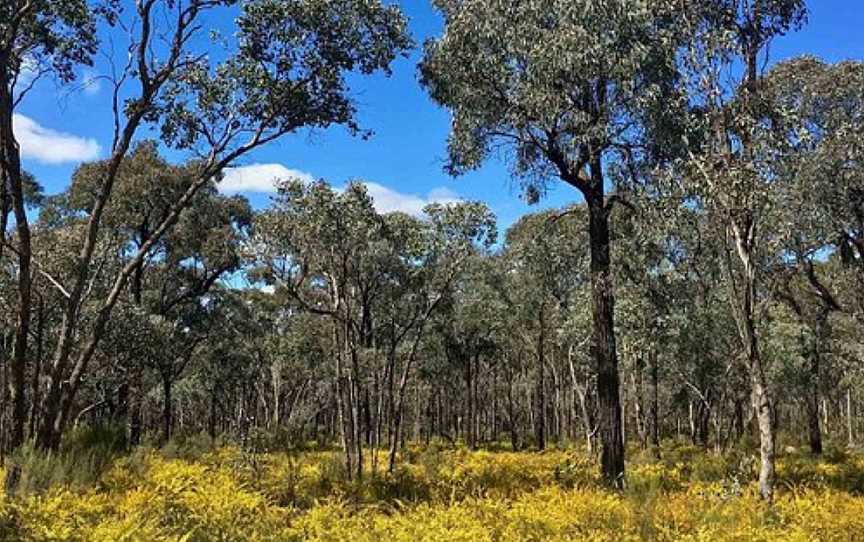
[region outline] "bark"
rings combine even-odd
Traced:
[[[751,218],[741,223],[733,223],[732,232],[741,266],[740,303],[738,318],[739,332],[743,341],[751,382],[751,399],[760,439],[760,462],[759,487],[762,498],[769,502],[773,499],[775,476],[775,431],[772,402],[769,393],[762,357],[759,349],[755,318],[756,280],[756,272],[753,260],[753,239],[755,225]]]
[[[620,381],[613,320],[614,302],[611,267],[609,215],[604,199],[601,160],[595,159],[591,166],[593,188],[586,196],[589,208],[591,260],[590,264],[593,312],[593,337],[592,352],[596,364],[597,378],[599,434],[602,446],[601,459],[602,476],[608,484],[614,487],[623,487],[625,470],[624,448],[622,434],[622,415],[620,401]]]
[[[774,430],[771,402],[766,387],[764,374],[760,369],[753,372],[752,378],[753,398],[753,404],[755,409],[760,438],[760,456],[761,462],[759,478],[759,485],[760,493],[765,500],[769,501],[773,500],[773,495],[775,476],[775,453]]]
[[[539,325],[539,330],[537,344],[538,373],[537,390],[537,399],[538,409],[535,426],[537,446],[538,450],[544,450],[546,446],[546,415],[547,407],[546,403],[545,378],[545,310],[541,304],[538,321]]]
[[[39,395],[39,385],[41,374],[43,359],[45,331],[45,314],[44,299],[38,295],[37,312],[36,349],[35,362],[31,379],[31,398],[30,425],[29,429],[31,438],[35,435],[38,417]]]
[[[656,454],[660,454],[660,439],[659,416],[659,376],[658,353],[655,347],[652,347],[649,353],[651,378],[651,405],[650,409],[651,431],[651,442]]]
[[[173,380],[170,376],[166,375],[163,378],[163,403],[162,426],[162,443],[168,443],[172,435],[173,423],[172,394]]]
[[[809,368],[810,382],[809,381],[810,392],[807,399],[808,423],[809,443],[811,451],[814,455],[820,455],[823,451],[823,446],[819,416],[820,386],[820,354],[819,339],[815,337],[813,347],[811,352]]]
[[[13,449],[23,443],[27,418],[27,413],[25,392],[27,387],[26,372],[32,306],[31,295],[31,236],[23,190],[23,178],[20,160],[20,148],[14,136],[12,121],[14,106],[8,72],[4,69],[0,69],[0,178],[5,181],[16,225],[18,273],[17,280],[17,320],[11,367],[12,377],[11,397],[12,401],[12,423],[9,447]],[[0,66],[6,66],[5,59],[1,59]]]

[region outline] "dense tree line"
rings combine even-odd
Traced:
[[[453,112],[447,169],[456,176],[503,154],[530,202],[538,202],[555,179],[575,188],[581,203],[527,215],[500,234],[494,214],[481,201],[428,206],[421,216],[379,213],[361,181],[336,191],[326,180],[281,179],[271,205],[255,212],[244,198],[222,196],[216,188],[225,170],[258,147],[305,128],[341,125],[360,135],[346,75],[382,71],[411,45],[401,13],[376,1],[253,0],[240,4],[236,33],[216,63],[196,39],[210,11],[236,8],[231,0],[139,1],[133,6],[27,1],[0,6],[0,215],[3,237],[0,246],[0,436],[6,453],[31,439],[41,449],[57,449],[70,425],[108,424],[123,428],[129,445],[200,431],[255,446],[315,442],[341,446],[348,475],[362,477],[367,468],[393,470],[406,441],[464,441],[470,448],[507,441],[515,449],[578,442],[597,452],[607,482],[624,485],[626,443],[657,450],[662,439],[676,437],[720,451],[757,442],[762,496],[772,498],[777,435],[803,436],[813,453],[822,453],[825,438],[852,445],[862,429],[864,268],[864,63],[829,64],[806,56],[766,67],[770,43],[806,23],[802,0],[563,1],[436,0],[447,31],[426,44],[419,75],[431,98]],[[11,117],[27,95],[24,68],[72,81],[76,65],[92,62],[97,26],[126,37],[129,62],[110,73],[115,119],[110,157],[78,168],[64,193],[44,197],[37,181],[23,171]],[[185,162],[165,159],[166,148],[189,155]]]

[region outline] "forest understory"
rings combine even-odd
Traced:
[[[52,458],[24,452],[17,459],[27,465],[15,496],[0,500],[0,539],[14,541],[357,541],[526,541],[537,540],[864,541],[864,452],[828,446],[821,458],[789,445],[777,459],[778,490],[771,505],[760,499],[757,482],[757,450],[718,453],[681,441],[667,440],[660,449],[629,449],[625,489],[612,491],[601,481],[595,458],[580,448],[557,447],[541,451],[514,452],[503,446],[473,451],[464,446],[440,442],[409,444],[400,454],[399,467],[391,474],[386,473],[386,455],[379,454],[376,467],[368,453],[363,480],[348,480],[341,451],[314,449],[272,452],[251,451],[213,441],[204,436],[175,440],[161,449],[141,447],[131,452],[112,451],[110,433],[88,430],[75,433],[63,451]]]

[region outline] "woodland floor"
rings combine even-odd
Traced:
[[[628,466],[628,488],[619,494],[602,488],[596,479],[596,465],[582,452],[562,449],[542,452],[470,451],[463,449],[411,446],[395,476],[367,474],[363,482],[346,482],[339,452],[251,453],[229,446],[206,450],[193,446],[174,446],[158,451],[143,449],[105,461],[84,453],[50,459],[27,457],[17,496],[0,501],[0,539],[30,541],[241,541],[245,540],[388,541],[438,541],[625,540],[847,541],[864,540],[864,454],[833,450],[817,460],[802,452],[787,450],[778,460],[778,495],[770,508],[759,500],[753,481],[755,462],[749,454],[714,455],[688,445],[666,444],[658,461],[651,452],[632,452]]]

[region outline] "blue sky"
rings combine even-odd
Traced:
[[[419,45],[427,38],[440,34],[442,23],[428,0],[401,0],[401,6],[410,19],[410,30],[419,47],[407,58],[396,61],[392,77],[353,78],[361,126],[374,131],[374,137],[367,141],[352,137],[340,127],[324,131],[296,134],[245,157],[240,166],[263,166],[244,170],[245,175],[234,177],[245,184],[267,185],[268,177],[287,169],[326,179],[337,186],[352,178],[367,181],[382,210],[401,209],[413,212],[426,201],[458,198],[483,200],[498,214],[500,226],[506,227],[523,214],[535,210],[519,200],[519,192],[502,163],[492,160],[480,170],[454,180],[442,172],[449,124],[448,113],[432,103],[417,82],[416,66],[420,56]],[[50,194],[62,191],[80,159],[104,158],[110,145],[111,125],[109,94],[104,84],[77,85],[73,88],[59,88],[51,81],[44,81],[28,96],[19,111],[18,137],[22,144],[25,168],[34,173]],[[772,62],[808,53],[830,61],[864,58],[864,0],[810,0],[811,18],[804,30],[776,42],[772,48]],[[578,199],[574,190],[564,185],[555,188],[543,202],[542,206],[559,206]],[[270,196],[261,192],[244,192],[256,206],[266,205]],[[98,63],[93,70],[82,70],[82,81],[87,81],[106,68]]]

